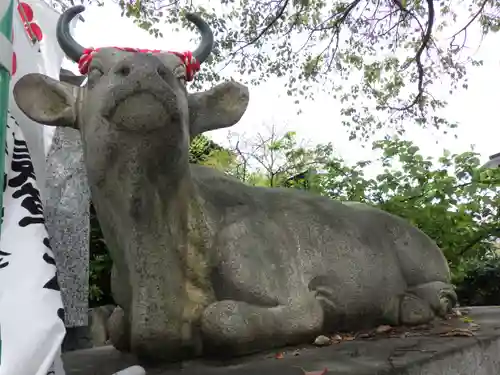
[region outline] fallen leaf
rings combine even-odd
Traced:
[[[372,335],[368,333],[361,333],[356,337],[361,338],[368,338],[372,337]]]
[[[331,337],[331,341],[336,342],[334,343],[338,343],[342,341],[343,340],[341,336],[337,334]]]
[[[351,341],[355,340],[355,337],[351,335],[347,335],[343,337],[343,340],[346,341]]]
[[[468,329],[457,328],[447,332],[443,333],[439,336],[448,337],[471,337],[475,334]]]
[[[326,367],[325,369],[318,371],[304,371],[304,375],[323,375],[327,374],[328,370]]]
[[[283,353],[279,352],[281,353],[277,353],[275,356],[276,359],[283,359],[284,357]]]
[[[480,327],[480,325],[475,323],[470,323],[469,325],[469,329],[471,330],[475,330],[474,331],[479,329]]]

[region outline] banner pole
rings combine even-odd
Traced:
[[[5,157],[5,137],[7,121],[9,103],[13,48],[12,39],[13,18],[14,6],[14,0],[0,0],[0,190],[3,192],[4,181]],[[3,207],[3,193],[0,196],[0,211]],[[0,235],[1,233],[1,224],[0,226]]]
[[[10,85],[12,66],[12,59],[13,51],[12,36],[14,0],[0,0],[0,189],[2,189],[0,195],[0,213],[3,223],[3,187],[5,183],[4,179],[5,159],[5,140],[6,128],[8,117],[8,112],[10,92]],[[1,332],[0,334],[0,365],[1,363],[1,353],[2,349]],[[1,234],[1,223],[0,225],[0,236]]]

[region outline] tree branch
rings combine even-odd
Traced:
[[[424,68],[422,62],[422,56],[423,52],[427,49],[430,42],[431,41],[432,31],[435,19],[435,11],[434,7],[433,0],[426,0],[428,8],[427,26],[423,34],[421,43],[415,55],[414,60],[417,66],[418,76],[417,78],[418,82],[418,90],[417,94],[412,102],[403,107],[387,107],[392,110],[403,111],[410,109],[420,102],[423,97],[425,92],[424,87],[424,77],[425,73]],[[399,7],[402,12],[409,14],[413,16],[411,12],[404,8],[402,4],[398,0],[394,0],[394,4]]]
[[[485,184],[492,185],[490,184],[496,185],[500,185],[500,180],[482,181],[481,181],[474,180],[469,182],[456,185],[453,188],[454,190],[463,188],[470,185],[474,183],[481,184]],[[399,200],[398,202],[403,203],[408,202],[412,200],[420,198],[425,196],[428,192],[424,188],[424,192],[420,194],[408,197],[404,199]],[[426,185],[424,183],[423,187],[425,188]]]
[[[479,16],[483,11],[485,7],[489,0],[483,0],[478,10],[464,26],[458,31],[453,35],[450,38],[452,39],[450,43],[450,47],[452,45],[456,37],[467,29]]]
[[[489,230],[486,230],[478,236],[468,244],[461,250],[460,250],[459,254],[460,258],[462,256],[471,249],[482,241],[492,236],[500,237],[500,228],[493,228]]]
[[[288,5],[289,1],[290,0],[284,0],[284,2],[283,6],[279,9],[277,13],[271,20],[253,39],[237,49],[233,54],[236,54],[245,48],[253,44],[259,40],[278,20],[278,19],[282,17]]]

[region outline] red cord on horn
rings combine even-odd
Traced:
[[[125,47],[112,47],[122,51],[153,54],[156,53],[165,53],[165,52],[174,54],[180,58],[185,67],[186,73],[185,77],[187,81],[192,81],[195,75],[200,69],[200,64],[196,58],[192,54],[192,52],[188,51],[182,53],[178,52],[170,51],[155,50],[141,49]],[[92,48],[86,48],[78,63],[80,73],[83,75],[87,74],[94,53],[98,52],[99,48],[96,49]]]

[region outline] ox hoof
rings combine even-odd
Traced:
[[[418,325],[428,323],[434,319],[435,315],[429,304],[423,300],[416,296],[409,294],[405,294],[402,298],[400,306],[400,323],[404,325]]]
[[[256,306],[244,302],[234,301],[221,301],[214,303],[206,308],[202,317],[201,325],[204,341],[204,352],[208,354],[228,356],[241,355],[287,345],[292,345],[311,340],[319,334],[322,328],[324,315],[320,304],[312,295],[302,300],[294,301],[289,305],[282,305],[271,307]]]
[[[455,307],[457,303],[457,296],[452,285],[441,281],[435,281],[423,284],[410,288],[408,292],[417,296],[428,303],[434,311],[435,314],[442,317],[451,312],[453,307]]]
[[[394,296],[386,303],[384,311],[384,317],[385,323],[396,326],[399,325],[418,325],[427,323],[433,320],[435,316],[435,314],[429,303],[415,295],[410,293]]]
[[[251,320],[261,320],[263,316],[249,316],[245,308],[246,303],[230,301],[220,301],[208,306],[205,310],[202,317],[202,331],[204,336],[217,345],[235,344],[254,340],[259,336],[259,332],[255,331],[252,327],[256,323]]]

